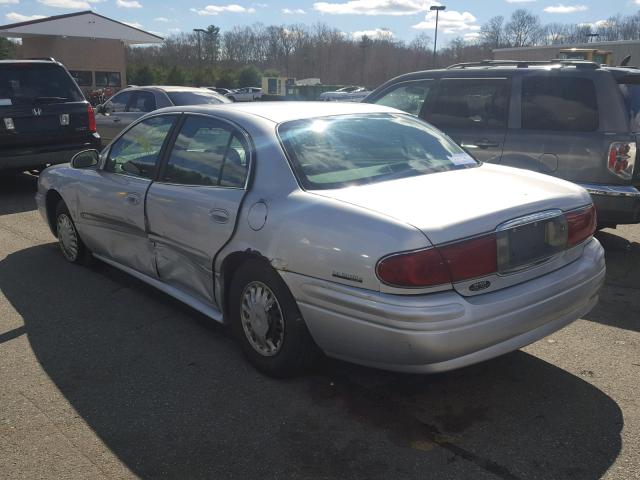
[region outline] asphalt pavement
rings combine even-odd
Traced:
[[[253,370],[225,329],[171,298],[101,262],[88,269],[68,264],[59,252],[55,240],[34,207],[35,177],[0,175],[0,479],[164,478],[253,479],[640,479],[640,225],[599,232],[607,256],[607,281],[598,306],[583,319],[522,350],[469,368],[438,375],[410,375],[384,372],[327,359],[306,376],[286,381],[269,379]]]

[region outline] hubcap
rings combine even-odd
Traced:
[[[58,216],[57,223],[57,229],[59,244],[63,254],[69,261],[74,261],[77,259],[79,248],[78,236],[72,221],[68,215],[63,213]]]
[[[255,281],[248,284],[242,293],[241,314],[241,321],[245,335],[254,350],[264,356],[272,356],[278,353],[282,345],[284,337],[284,318],[278,301],[271,289],[261,282]]]

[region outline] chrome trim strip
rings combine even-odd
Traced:
[[[592,184],[578,184],[587,190],[592,195],[596,195],[607,196],[640,198],[640,191],[632,185],[625,186]]]
[[[528,215],[511,220],[510,220],[499,225],[496,229],[497,232],[508,230],[517,227],[557,217],[563,215],[562,210],[557,209],[553,209]]]

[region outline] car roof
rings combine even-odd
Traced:
[[[162,110],[167,112],[172,111],[203,113],[216,113],[220,111],[231,111],[246,116],[253,116],[260,117],[275,123],[328,116],[351,114],[376,113],[405,113],[395,109],[380,105],[355,102],[312,102],[290,101],[258,102],[234,103],[219,105],[196,105],[184,107],[172,107]]]
[[[175,91],[185,92],[192,91],[197,92],[201,92],[206,91],[211,92],[210,88],[202,87],[175,86],[163,86],[153,85],[151,86],[141,86],[129,87],[128,89],[134,90],[139,89],[152,89],[159,90],[167,92],[177,92]]]

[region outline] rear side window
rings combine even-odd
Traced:
[[[40,63],[36,64],[30,63],[0,65],[0,107],[15,105],[32,105],[39,104],[83,101],[84,97],[71,77],[65,69],[55,64]]]
[[[398,109],[417,116],[420,112],[432,86],[433,80],[418,81],[403,83],[395,86],[383,96],[375,101],[376,104],[382,105]]]
[[[144,91],[138,91],[133,93],[133,97],[130,102],[128,108],[128,112],[139,112],[143,113],[155,111],[156,105],[154,94],[150,92]]]
[[[522,129],[588,132],[598,130],[598,111],[595,86],[591,80],[584,78],[531,76],[523,78],[522,91]]]
[[[509,79],[444,79],[440,81],[437,91],[431,98],[425,110],[425,119],[431,123],[446,131],[451,128],[498,129],[506,128],[509,99]]]
[[[635,75],[633,76],[629,76],[619,80],[619,86],[624,99],[627,112],[630,124],[630,130],[633,132],[640,132],[640,75]]]
[[[208,92],[204,91],[200,92],[194,91],[172,91],[167,93],[173,104],[177,106],[208,104],[213,104],[230,103],[230,100],[214,92]]]

